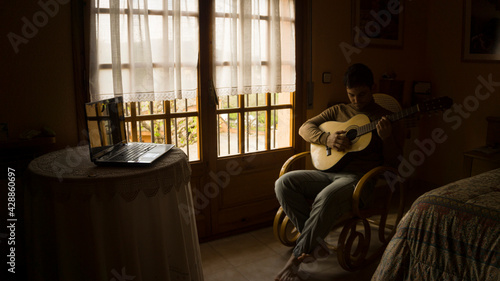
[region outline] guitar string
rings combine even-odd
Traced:
[[[388,119],[393,122],[399,120],[403,118],[411,115],[417,112],[418,112],[418,105],[411,107],[403,110],[399,112],[394,113],[388,116]],[[358,128],[357,133],[358,131],[357,136],[360,136],[376,129],[376,124],[377,124],[379,120],[377,120],[362,126]]]

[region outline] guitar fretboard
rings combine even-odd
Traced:
[[[419,110],[418,104],[409,108],[403,110],[399,112],[391,114],[392,115],[387,116],[390,121],[393,122],[402,119],[418,112]],[[379,120],[377,120],[362,126],[358,128],[357,132],[357,136],[363,135],[372,131],[376,129],[376,124],[377,124]]]

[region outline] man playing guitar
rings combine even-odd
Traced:
[[[392,113],[374,102],[372,93],[373,87],[373,75],[370,69],[362,64],[354,64],[345,72],[344,81],[350,103],[332,106],[321,113],[305,122],[299,129],[299,134],[308,142],[322,145],[330,149],[332,153],[340,153],[350,150],[352,143],[345,130],[340,130],[331,132],[320,129],[321,124],[330,121],[346,122],[356,115],[362,114],[367,115],[371,122],[376,122],[376,130],[364,149],[346,154],[332,167],[326,170],[305,170],[288,172],[278,179],[275,184],[275,190],[277,198],[290,220],[301,234],[290,258],[275,280],[296,280],[298,276],[298,268],[302,262],[315,259],[314,253],[321,249],[322,242],[341,216],[352,209],[351,202],[354,188],[362,175],[375,167],[382,165],[397,166],[397,156],[402,152],[396,140],[392,122],[385,117]],[[361,194],[361,202],[366,205],[371,194]],[[313,200],[312,207],[307,200]]]

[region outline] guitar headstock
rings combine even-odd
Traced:
[[[448,109],[452,106],[453,102],[453,100],[446,96],[445,97],[441,97],[426,101],[422,102],[418,104],[418,108],[420,112],[424,112],[441,111]]]

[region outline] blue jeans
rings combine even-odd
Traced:
[[[301,234],[293,251],[294,255],[297,257],[304,253],[309,254],[321,243],[328,234],[335,223],[337,223],[340,217],[352,209],[352,196],[354,188],[363,174],[347,173],[332,173],[313,170],[301,170],[299,171],[292,171],[285,174],[278,179],[275,184],[275,190],[277,198],[285,213],[289,218]],[[313,200],[312,206],[309,202]]]

